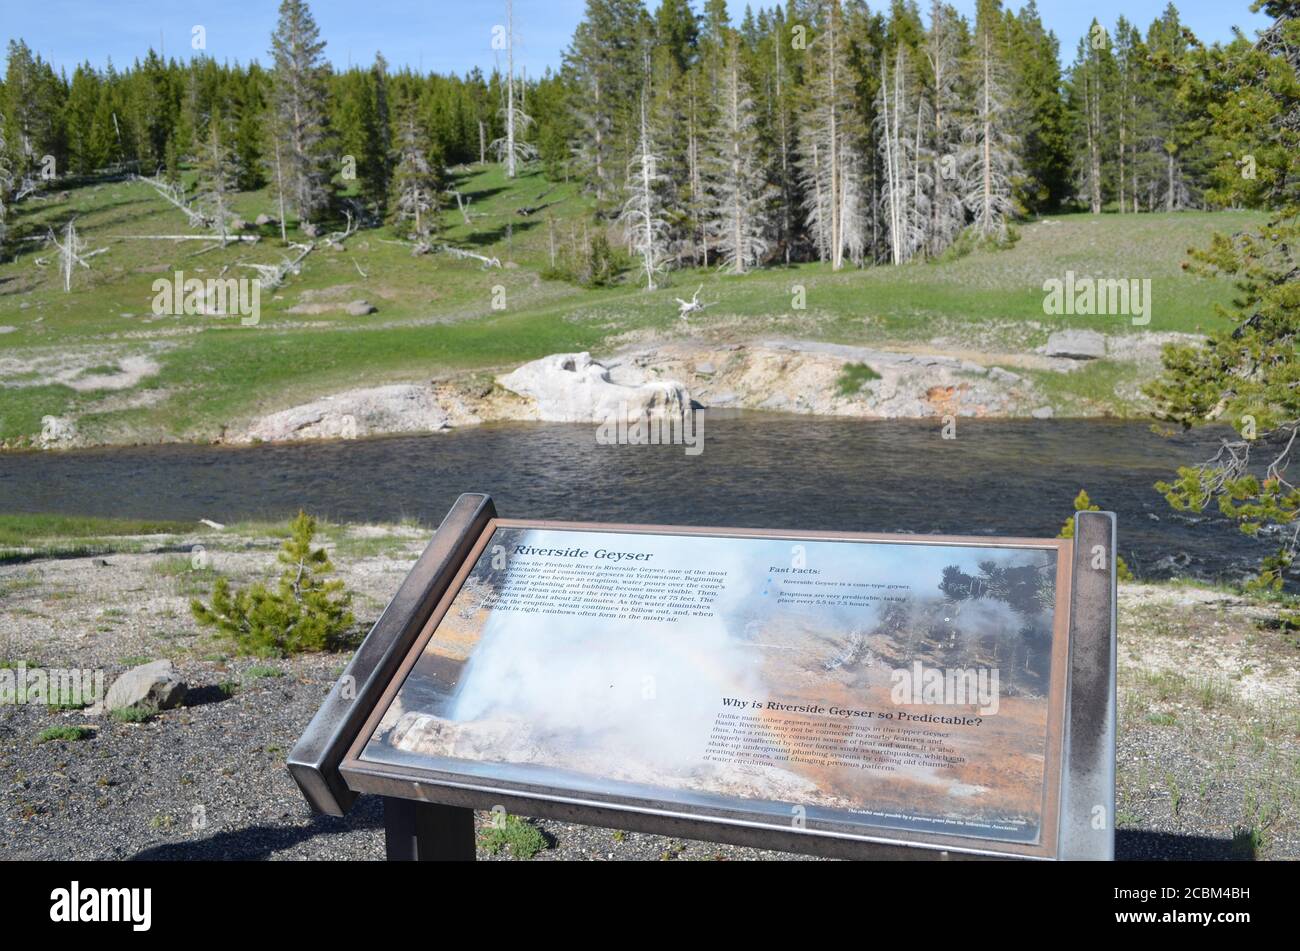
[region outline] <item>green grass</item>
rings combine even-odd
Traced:
[[[36,738],[36,744],[59,741],[64,742],[73,742],[87,739],[93,737],[95,732],[92,728],[83,726],[55,726],[44,729]]]
[[[0,266],[0,323],[16,330],[0,337],[0,357],[17,361],[0,412],[0,440],[38,435],[44,415],[73,415],[86,438],[106,442],[211,439],[259,414],[368,382],[424,381],[443,375],[502,370],[553,352],[611,349],[623,335],[643,331],[684,333],[674,300],[701,284],[709,309],[691,320],[691,328],[742,339],[752,335],[788,335],[851,344],[905,344],[978,332],[986,346],[1018,351],[1039,345],[1059,327],[1088,327],[1112,333],[1144,333],[1117,317],[1050,317],[1043,314],[1043,281],[1066,274],[1152,279],[1152,331],[1200,331],[1223,325],[1213,306],[1231,301],[1231,284],[1192,277],[1181,270],[1187,248],[1206,244],[1212,232],[1252,228],[1264,217],[1246,212],[1092,216],[1080,213],[1022,225],[1017,246],[1005,251],[977,250],[956,260],[835,272],[820,263],[770,269],[735,278],[711,270],[677,272],[665,288],[648,294],[631,283],[593,291],[539,278],[549,265],[550,218],[562,248],[589,218],[591,202],[572,184],[554,186],[534,171],[510,183],[496,166],[464,174],[457,183],[476,217],[466,226],[454,205],[442,214],[447,240],[513,265],[499,270],[442,255],[413,258],[386,227],[355,235],[341,252],[317,250],[284,288],[263,294],[260,326],[245,329],[232,320],[151,315],[152,282],[179,269],[188,277],[251,276],[240,264],[277,262],[285,253],[275,232],[255,246],[239,246],[191,257],[202,244],[128,240],[129,236],[187,232],[184,218],[141,182],[76,187],[67,199],[20,205],[11,222],[16,237],[39,234],[75,214],[88,246],[109,248],[66,294],[51,269],[36,269],[37,243],[21,243],[16,259]],[[144,355],[157,362],[160,371],[122,392],[78,391],[67,385],[95,370],[112,371],[127,357]],[[1050,381],[1065,402],[1114,404],[1112,364]],[[333,287],[339,304],[364,297],[380,309],[370,317],[289,313],[292,308]],[[267,193],[239,195],[238,208],[248,220],[274,207]],[[546,211],[523,219],[515,208],[553,202]],[[507,309],[491,309],[495,287],[505,288]],[[804,289],[807,309],[795,310],[795,289]]]
[[[481,833],[480,840],[486,851],[493,856],[507,849],[514,858],[522,860],[531,859],[549,846],[546,839],[535,825],[517,816],[509,815],[498,818],[499,814],[493,813],[494,823]]]
[[[837,381],[837,389],[840,395],[847,397],[858,394],[866,383],[881,379],[880,375],[869,366],[863,363],[849,363],[844,366]]]
[[[285,676],[285,672],[275,667],[256,665],[250,667],[244,672],[244,676],[252,680],[281,678]]]
[[[193,530],[198,526],[188,522],[116,519],[82,516],[30,514],[0,514],[0,547],[29,545],[42,540],[54,538],[62,540],[77,539],[98,540],[107,536],[132,536],[162,534],[178,534]]]
[[[156,716],[159,711],[157,706],[151,703],[142,703],[135,706],[118,709],[111,711],[112,718],[121,723],[136,724],[147,722]]]

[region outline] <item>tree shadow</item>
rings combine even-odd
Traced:
[[[539,222],[531,219],[520,219],[512,223],[514,228],[511,232],[511,226],[505,225],[486,231],[475,231],[465,238],[463,243],[482,248],[489,247],[505,241],[509,234],[518,237],[537,227]]]

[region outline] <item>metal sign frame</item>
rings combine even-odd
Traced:
[[[612,796],[591,800],[541,788],[496,788],[481,781],[359,760],[358,753],[412,653],[441,603],[453,597],[476,549],[498,521],[490,496],[471,494],[457,500],[428,547],[327,697],[289,757],[288,768],[314,811],[343,816],[362,792],[384,797],[387,853],[390,859],[474,859],[473,811],[501,808],[512,814],[631,831],[840,858],[950,859],[969,858],[1107,860],[1114,857],[1114,776],[1116,708],[1116,521],[1113,513],[1079,513],[1075,519],[1075,541],[904,536],[910,543],[954,542],[985,546],[994,543],[1053,546],[1069,561],[1068,650],[1061,696],[1050,700],[1064,704],[1059,737],[1059,776],[1048,775],[1047,786],[1056,798],[1056,846],[1033,855],[992,841],[876,830],[854,835],[721,817],[674,802],[623,802]],[[598,526],[546,523],[548,527],[698,533],[699,529]],[[724,534],[834,538],[836,533],[782,533],[718,530]]]

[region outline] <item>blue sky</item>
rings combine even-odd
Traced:
[[[58,68],[70,69],[85,58],[100,67],[110,56],[116,64],[127,65],[150,47],[164,45],[168,55],[189,56],[192,27],[202,25],[206,30],[208,53],[218,60],[267,60],[268,38],[276,20],[277,0],[49,0],[0,0],[0,39],[20,37]],[[465,72],[477,64],[489,72],[495,59],[490,44],[492,26],[504,19],[504,0],[313,0],[311,5],[327,43],[327,56],[339,66],[371,60],[379,48],[391,63],[445,72]],[[585,8],[584,0],[515,0],[516,31],[523,41],[517,59],[533,76],[558,63]],[[1166,0],[1040,0],[1038,6],[1045,23],[1061,38],[1064,57],[1068,59],[1094,16],[1110,26],[1121,13],[1144,27],[1163,10]],[[1232,25],[1242,26],[1249,34],[1267,23],[1266,17],[1249,13],[1250,0],[1187,0],[1177,4],[1184,21],[1205,41],[1230,39]],[[955,6],[969,17],[975,7],[975,0],[955,0]],[[745,10],[744,0],[728,0],[737,20]],[[876,0],[872,9],[887,6],[887,0]]]

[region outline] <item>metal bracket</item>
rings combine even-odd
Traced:
[[[1075,516],[1069,667],[1057,859],[1107,861],[1114,860],[1116,719],[1117,615],[1116,514],[1107,512],[1080,512]]]

